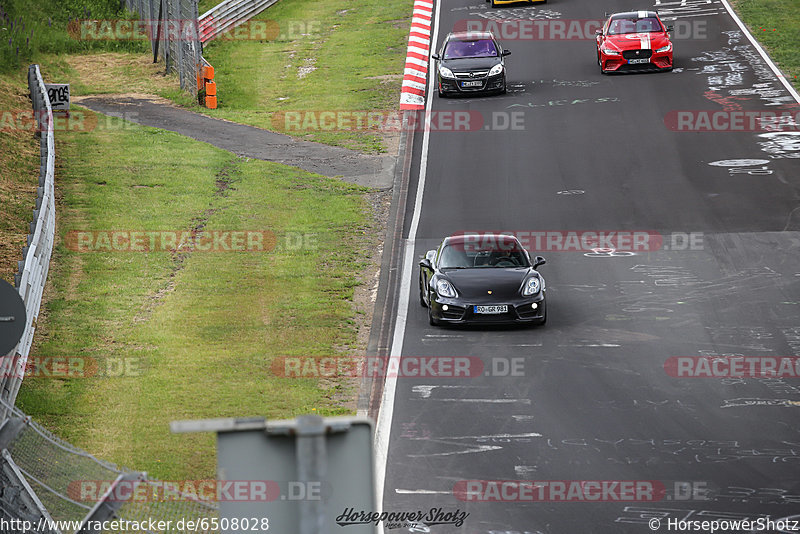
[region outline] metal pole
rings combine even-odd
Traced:
[[[159,50],[159,42],[161,33],[163,10],[163,4],[165,0],[159,0],[159,12],[158,17],[157,30],[155,35],[153,63],[157,63],[157,61]]]
[[[312,483],[325,487],[324,481],[327,477],[326,427],[323,418],[318,416],[299,416],[297,420],[296,452],[297,456],[298,482],[305,485],[306,492]],[[322,499],[311,499],[307,497],[299,502],[300,514],[300,525],[299,534],[328,534],[328,528],[325,519],[325,510]]]

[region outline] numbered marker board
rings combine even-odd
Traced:
[[[53,111],[69,111],[70,105],[70,89],[69,84],[45,84],[47,92]]]

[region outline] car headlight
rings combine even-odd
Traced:
[[[620,55],[619,51],[603,47],[602,49],[601,47],[601,52],[606,55]]]
[[[537,294],[541,288],[541,284],[539,278],[534,276],[530,278],[526,281],[522,292],[523,296],[531,296]]]
[[[491,68],[488,74],[488,76],[493,76],[501,74],[503,71],[503,65],[501,64],[497,64]]]
[[[444,279],[439,279],[436,283],[436,292],[441,296],[445,297],[452,298],[456,297],[456,293],[452,285],[448,280]]]
[[[455,76],[451,70],[443,66],[439,66],[439,74],[444,78],[455,78]]]
[[[670,51],[672,49],[672,45],[670,42],[669,44],[663,47],[656,50],[656,53],[661,53]]]

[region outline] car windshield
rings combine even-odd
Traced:
[[[614,35],[636,33],[662,32],[662,27],[659,21],[656,17],[645,17],[643,18],[619,18],[612,20],[609,26],[608,35]]]
[[[442,249],[439,264],[439,269],[496,268],[507,268],[526,267],[530,266],[527,255],[523,249],[516,242],[506,243],[467,243],[461,244],[447,245]]]
[[[452,40],[448,42],[445,48],[443,56],[444,59],[473,58],[486,57],[498,57],[498,51],[494,43],[491,39],[480,39],[476,40]]]

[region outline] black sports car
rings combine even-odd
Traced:
[[[515,236],[502,234],[467,234],[447,237],[436,250],[430,250],[420,262],[419,283],[419,296],[421,305],[428,308],[430,324],[499,323],[519,323],[544,324],[546,319],[545,281],[535,268],[545,263],[545,259],[537,255],[532,262],[528,253]]]
[[[437,79],[438,93],[440,97],[452,94],[465,94],[479,92],[506,92],[506,81],[504,57],[510,54],[509,50],[504,50],[491,32],[479,32],[471,31],[451,33],[447,35],[439,53],[432,56],[437,62]]]

